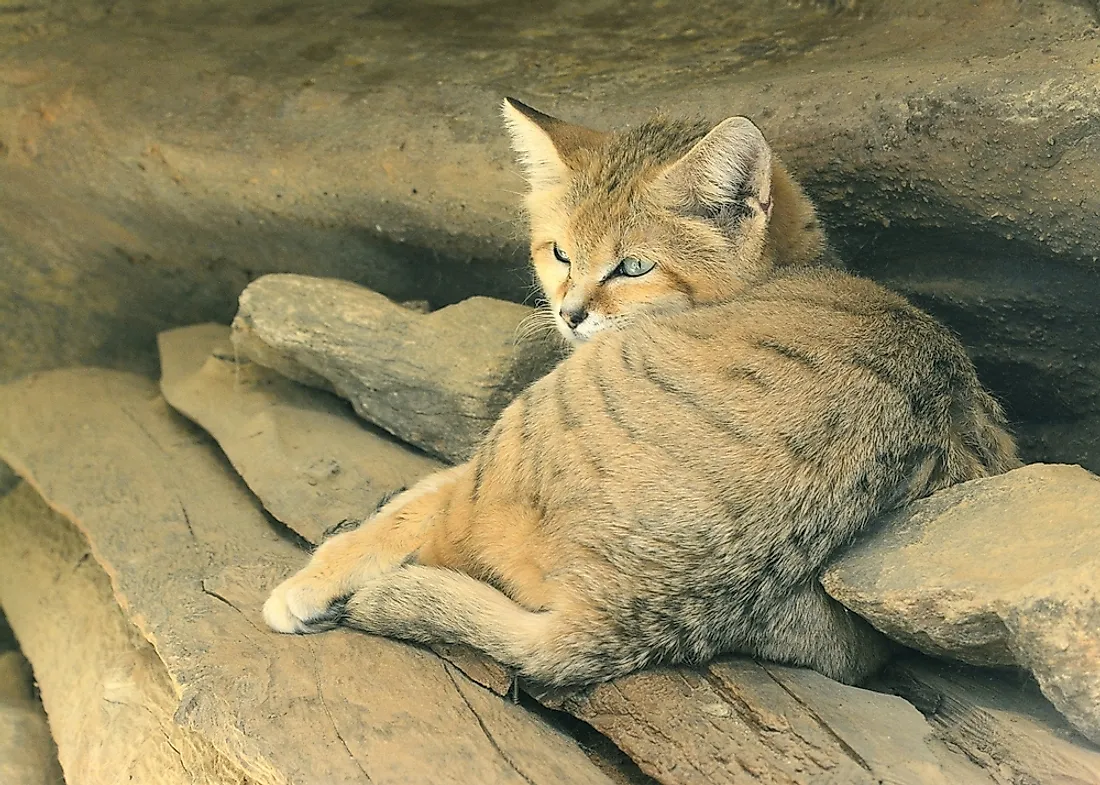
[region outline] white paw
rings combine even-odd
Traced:
[[[338,600],[330,592],[320,591],[318,587],[312,586],[300,576],[294,576],[278,586],[264,604],[263,615],[265,621],[271,629],[281,633],[304,633],[317,632],[332,628],[336,625],[333,604]]]

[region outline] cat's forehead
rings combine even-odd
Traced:
[[[585,160],[575,173],[574,184],[579,196],[590,197],[601,191],[611,195],[621,189],[629,189],[682,156],[709,131],[711,124],[706,122],[650,121],[630,129],[607,135],[602,145],[589,150]]]
[[[660,171],[684,155],[710,128],[710,123],[649,122],[628,130],[608,135],[601,146],[589,150],[574,168],[565,205],[573,231],[579,241],[595,241],[607,233],[620,230],[643,212],[649,185]]]

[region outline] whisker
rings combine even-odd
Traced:
[[[552,314],[545,306],[545,301],[540,301],[535,309],[517,325],[514,337],[515,344],[540,336],[557,333],[557,326]]]

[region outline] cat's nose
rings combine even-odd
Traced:
[[[582,306],[577,308],[569,309],[562,307],[559,312],[560,316],[571,329],[575,328],[585,320],[588,314],[587,310]]]

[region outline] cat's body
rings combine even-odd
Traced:
[[[997,404],[981,387],[961,345],[936,321],[871,282],[811,266],[806,244],[777,242],[771,228],[774,165],[758,131],[735,123],[718,160],[691,157],[711,135],[632,177],[622,213],[607,220],[613,232],[584,227],[585,207],[623,168],[586,187],[533,175],[533,212],[542,203],[552,217],[534,228],[535,264],[564,332],[582,343],[572,355],[508,406],[471,461],[429,478],[382,509],[374,519],[321,545],[306,568],[277,589],[264,608],[269,625],[284,632],[308,632],[343,623],[387,636],[471,644],[540,683],[565,686],[612,678],[655,662],[700,661],[728,651],[807,666],[847,682],[860,681],[882,664],[885,640],[826,596],[816,579],[827,558],[883,512],[956,482],[1006,470],[1018,462]],[[704,273],[691,276],[691,254],[634,261],[695,226],[694,248]],[[728,192],[688,193],[709,164],[714,172],[740,173]],[[601,143],[584,129],[556,128],[555,149]],[[598,328],[585,335],[568,316],[571,295],[584,311],[604,314]],[[569,261],[538,259],[547,244],[570,243]],[[639,213],[670,209],[661,240],[659,214],[637,221]],[[721,242],[727,242],[728,271],[721,269]],[[621,273],[607,273],[622,259],[633,259]],[[569,268],[559,281],[549,260]],[[570,221],[566,203],[581,217]]]

